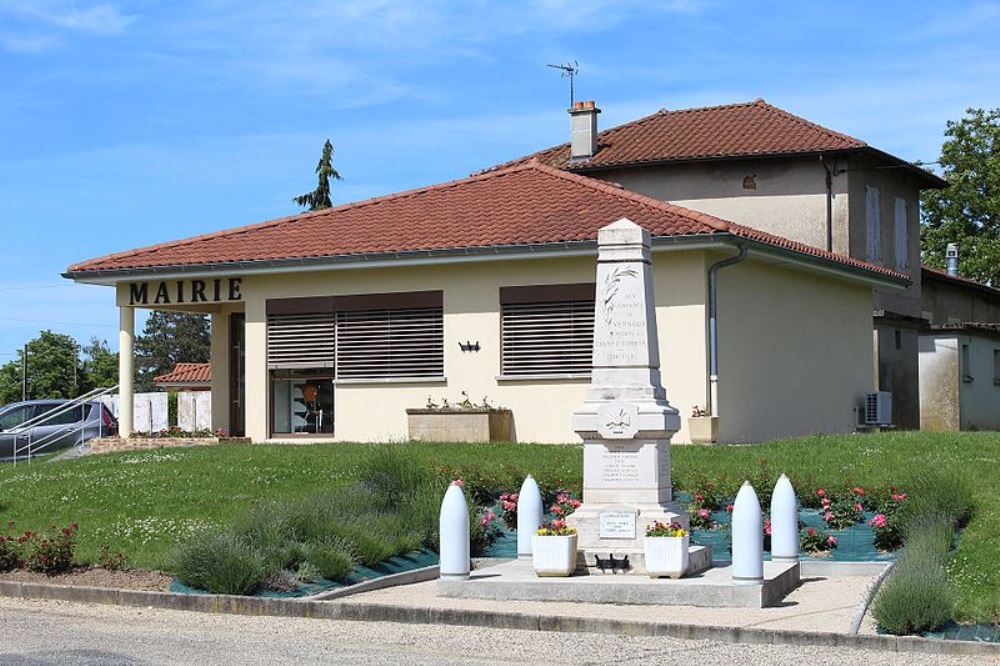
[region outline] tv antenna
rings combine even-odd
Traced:
[[[569,78],[570,100],[570,108],[572,108],[575,102],[574,79],[575,75],[579,73],[579,66],[576,60],[571,63],[569,62],[557,64],[547,64],[546,66],[550,68],[556,69],[561,71],[561,78]]]

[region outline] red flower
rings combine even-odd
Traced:
[[[816,532],[814,528],[810,527],[808,529],[808,534],[811,536],[815,536]]]
[[[816,491],[816,495],[820,497],[824,497],[826,496],[826,492],[824,488],[818,488]]]
[[[865,491],[863,487],[857,486],[855,486],[852,490],[854,494],[859,495],[865,495]]]

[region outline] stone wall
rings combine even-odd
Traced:
[[[162,448],[182,448],[198,446],[210,446],[220,444],[231,444],[238,443],[249,444],[251,440],[244,438],[192,437],[188,438],[148,437],[134,437],[129,439],[113,438],[96,438],[90,441],[90,454],[101,454],[124,451],[135,451]]]

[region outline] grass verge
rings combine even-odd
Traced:
[[[375,447],[361,443],[311,446],[235,445],[113,454],[51,464],[0,466],[0,519],[16,521],[18,529],[40,529],[79,522],[79,557],[95,562],[103,545],[126,553],[132,566],[167,568],[173,548],[188,536],[206,527],[226,526],[256,503],[295,501],[356,484]],[[673,447],[674,488],[692,487],[701,478],[713,479],[732,495],[745,477],[759,488],[770,488],[781,471],[788,474],[801,494],[819,487],[844,488],[857,483],[866,487],[912,486],[931,470],[960,481],[969,491],[976,510],[947,566],[948,578],[955,587],[955,614],[958,619],[989,621],[1000,616],[1000,569],[994,565],[1000,553],[1000,463],[1000,433],[884,433],[876,435],[816,436],[777,441],[750,447]],[[581,448],[516,444],[487,445],[411,443],[399,445],[414,464],[475,480],[477,485],[516,489],[527,472],[533,473],[543,486],[579,488],[582,470]],[[439,497],[426,500],[433,508]]]

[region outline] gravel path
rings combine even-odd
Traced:
[[[928,656],[809,647],[745,645],[660,638],[555,633],[439,626],[220,615],[46,601],[0,598],[0,664],[267,664],[284,663],[307,664],[472,664],[505,663],[635,664],[643,663],[768,664],[910,665],[914,663],[983,664],[983,658],[937,658]]]

